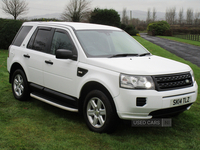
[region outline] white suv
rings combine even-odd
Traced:
[[[168,115],[177,114],[190,108],[197,98],[197,84],[194,79],[192,69],[187,65],[168,59],[152,55],[140,44],[136,40],[120,29],[113,27],[100,25],[81,23],[59,22],[28,22],[23,24],[9,48],[9,56],[7,60],[7,68],[10,74],[9,80],[12,85],[14,97],[19,100],[27,100],[30,96],[37,99],[65,110],[82,113],[90,130],[97,132],[109,132],[116,126],[118,118],[127,120],[140,119],[148,119]]]

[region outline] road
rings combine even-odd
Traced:
[[[194,64],[196,64],[199,68],[200,66],[200,47],[188,44],[178,42],[153,36],[150,36],[145,33],[140,33],[141,37],[157,45],[182,58],[189,61]]]

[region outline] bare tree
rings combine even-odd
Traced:
[[[167,8],[165,16],[167,22],[172,25],[173,24],[175,24],[176,18],[176,7],[172,7],[174,8]]]
[[[182,7],[179,12],[179,19],[178,19],[180,26],[182,24],[184,19],[183,13],[184,11]]]
[[[153,12],[152,21],[155,22],[157,17],[156,14],[156,10],[157,9],[153,8]]]
[[[192,25],[193,21],[193,9],[189,8],[187,10],[187,19],[186,17],[187,24],[188,24]]]
[[[166,10],[165,16],[165,20],[169,23],[170,23],[170,16],[169,12],[170,14],[168,7]]]
[[[91,1],[81,0],[69,0],[71,1],[67,4],[65,9],[61,16],[63,20],[69,21],[78,22],[82,21],[87,18],[91,11],[90,7]]]
[[[14,18],[16,20],[18,16],[23,15],[27,13],[28,13],[28,3],[24,0],[2,0],[3,3],[2,8],[3,12],[7,14],[12,15]]]
[[[172,19],[172,24],[175,24],[176,16],[176,7],[172,7],[174,8],[171,8],[171,13],[170,14],[172,15],[170,15]]]
[[[200,12],[196,11],[194,17],[194,24],[196,25],[200,24]]]
[[[138,27],[141,21],[137,18],[132,18],[131,20],[130,18],[131,25],[136,26],[134,27]]]
[[[133,15],[132,11],[130,11],[130,15],[129,24],[132,25],[133,25],[133,18],[134,20]]]
[[[132,16],[132,11],[130,11],[130,21],[133,17]]]
[[[149,7],[147,14],[146,24],[147,23],[148,25],[151,21],[151,12]]]
[[[129,21],[127,14],[127,12],[126,8],[123,8],[122,15],[122,24],[126,24],[127,25]]]

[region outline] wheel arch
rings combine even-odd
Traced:
[[[9,83],[11,83],[13,72],[14,74],[15,70],[20,69],[24,72],[25,76],[26,76],[26,74],[22,66],[20,66],[22,65],[16,62],[13,64],[12,64],[9,75]],[[27,78],[28,77],[26,77],[26,78]]]
[[[91,82],[87,82],[82,88],[80,93],[79,102],[79,108],[78,108],[80,113],[82,114],[83,108],[83,106],[85,98],[90,91],[95,90],[99,90],[106,94],[107,97],[108,95],[108,98],[110,101],[115,111],[116,111],[116,107],[112,96],[106,87],[100,83],[95,81],[89,81]]]

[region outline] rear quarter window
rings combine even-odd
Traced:
[[[12,43],[12,45],[19,46],[21,46],[22,43],[29,32],[32,28],[32,26],[22,26],[15,37]]]

